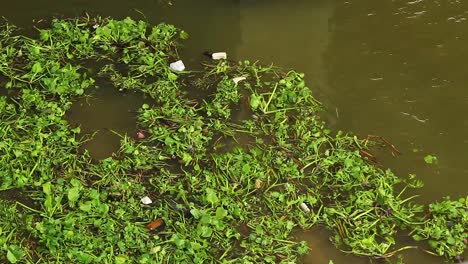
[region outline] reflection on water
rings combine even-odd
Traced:
[[[240,59],[258,60],[265,64],[273,64],[281,67],[292,68],[300,72],[306,72],[306,81],[323,103],[330,105],[333,99],[328,96],[330,88],[327,83],[327,70],[324,56],[329,44],[333,30],[333,25],[330,21],[334,15],[336,1],[330,0],[317,0],[315,1],[296,1],[294,5],[287,4],[283,1],[249,1],[241,3],[240,18],[242,41],[238,47],[236,57]],[[334,123],[336,120],[334,112],[327,114],[328,121]]]
[[[335,31],[327,52],[329,73],[328,80],[336,105],[341,112],[337,128],[353,131],[362,135],[375,134],[387,137],[405,153],[399,159],[388,159],[383,162],[400,174],[415,173],[426,183],[421,200],[428,202],[446,195],[457,196],[466,195],[468,167],[465,162],[467,141],[468,119],[463,115],[468,109],[468,90],[464,89],[468,82],[466,71],[468,48],[468,35],[466,18],[468,10],[468,1],[354,1],[337,6],[333,20]],[[428,154],[434,154],[439,157],[439,167],[425,165],[421,158]]]
[[[134,93],[130,91],[126,92],[120,92],[110,84],[105,82],[99,82],[99,88],[90,91],[90,96],[82,98],[73,104],[71,108],[67,113],[67,118],[72,125],[79,124],[83,134],[94,135],[92,139],[83,145],[90,153],[94,159],[103,159],[110,156],[120,148],[120,138],[116,133],[123,135],[127,134],[130,136],[134,136],[136,132],[136,112],[145,101],[144,97],[140,94]]]
[[[324,264],[329,264],[331,260],[336,264],[345,263],[366,264],[370,262],[367,259],[340,252],[339,250],[332,246],[330,236],[333,235],[322,228],[318,227],[311,230],[308,230],[302,233],[297,234],[296,238],[299,240],[306,240],[310,248],[310,253],[305,257],[301,260],[305,263]]]
[[[314,86],[319,82],[326,80],[326,72],[323,55],[329,43],[331,31],[329,21],[333,16],[336,2],[327,0],[319,0],[317,1],[297,1],[294,5],[286,4],[282,1],[253,1],[241,2],[240,21],[242,41],[238,49],[237,58],[242,59],[258,60],[266,64],[273,63],[279,66],[291,68],[306,72],[310,80],[310,84]]]
[[[329,109],[326,118],[334,128],[354,132],[362,136],[370,134],[383,136],[399,148],[403,155],[397,158],[381,156],[380,162],[402,176],[413,172],[426,183],[419,201],[430,202],[447,195],[458,197],[467,194],[468,166],[466,162],[468,141],[468,88],[468,66],[468,1],[452,0],[418,0],[414,1],[392,0],[360,0],[272,1],[209,0],[199,1],[173,0],[172,5],[162,4],[163,0],[144,1],[102,0],[98,1],[82,0],[19,0],[2,3],[0,14],[15,23],[25,26],[33,19],[48,18],[54,15],[75,16],[85,12],[120,18],[127,16],[146,19],[151,23],[165,22],[172,23],[186,30],[191,35],[180,54],[189,69],[199,67],[198,62],[204,50],[227,51],[230,59],[249,59],[297,69],[306,73],[309,85]],[[77,122],[82,122],[85,130],[101,129],[94,146],[95,154],[107,146],[117,147],[118,143],[105,127],[133,134],[134,120],[125,111],[139,107],[142,101],[129,95],[122,101],[110,93],[97,98],[109,98],[95,104],[95,110],[75,116]],[[367,259],[350,257],[335,250],[322,230],[302,234],[312,245],[312,254],[304,259],[304,263],[327,263],[330,259],[337,263],[368,263]],[[418,250],[404,252],[406,263],[440,263],[441,259],[432,257]],[[439,166],[430,166],[424,163],[423,156],[433,154],[439,158]],[[86,128],[85,121],[97,123]],[[71,111],[81,111],[78,106]]]

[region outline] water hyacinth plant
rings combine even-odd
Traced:
[[[323,226],[334,233],[333,243],[343,251],[374,258],[386,258],[407,247],[399,248],[395,241],[396,234],[405,230],[417,240],[428,240],[435,253],[451,258],[459,257],[466,248],[467,226],[466,201],[447,201],[429,206],[430,215],[424,215],[424,208],[405,195],[406,189],[420,187],[421,183],[413,178],[403,179],[370,163],[362,153],[368,142],[342,132],[331,133],[317,115],[323,110],[305,83],[303,74],[247,61],[232,63],[222,60],[215,63],[207,62],[202,72],[172,72],[168,65],[177,59],[178,41],[187,37],[186,33],[166,24],[152,26],[141,20],[81,17],[76,19],[54,19],[47,25],[38,25],[37,39],[21,35],[13,25],[3,24],[0,30],[0,75],[2,95],[0,99],[0,193],[16,191],[26,199],[12,199],[0,194],[0,261],[7,263],[262,263],[294,263],[309,250],[306,242],[296,240],[293,235],[297,230]],[[87,137],[81,134],[80,127],[70,125],[65,116],[70,106],[92,86],[97,78],[108,80],[120,91],[139,91],[153,100],[143,104],[136,115],[138,135],[122,135],[120,150],[108,158],[95,162],[82,146]],[[189,92],[209,95],[203,98],[190,98]],[[444,228],[443,222],[449,220],[451,228]],[[436,227],[447,236],[432,232]],[[142,204],[141,197],[151,198]]]

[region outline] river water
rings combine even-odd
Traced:
[[[31,25],[31,21],[54,16],[74,17],[84,14],[142,19],[154,24],[164,21],[178,26],[191,34],[180,55],[189,69],[197,67],[203,50],[227,51],[230,58],[236,60],[259,60],[263,63],[292,68],[305,73],[310,87],[327,108],[324,118],[333,129],[349,131],[363,137],[370,135],[382,136],[398,148],[402,155],[394,158],[389,151],[379,154],[379,162],[400,175],[415,174],[426,183],[420,191],[419,202],[428,203],[449,195],[452,199],[467,195],[468,179],[468,26],[468,1],[460,0],[300,0],[292,1],[270,0],[197,0],[142,0],[138,1],[118,0],[15,0],[2,3],[0,14],[16,25],[27,27]],[[134,125],[133,116],[127,112],[136,108],[143,100],[131,95],[125,97],[117,96],[113,90],[105,88],[98,92],[96,99],[76,104],[70,114],[72,119],[83,124],[85,131],[97,131],[96,139],[87,144],[92,155],[102,159],[118,147],[118,137],[108,131],[114,130],[120,133],[129,132]],[[348,256],[336,250],[328,240],[329,234],[322,230],[314,230],[297,235],[309,241],[312,248],[311,254],[302,259],[304,263],[327,263],[332,260],[336,263],[369,263],[368,259]],[[441,263],[443,259],[435,258],[417,249],[404,253],[406,263]],[[439,162],[436,166],[426,164],[423,159],[428,153],[437,156]]]

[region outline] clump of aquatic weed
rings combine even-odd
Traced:
[[[430,215],[424,225],[415,227],[413,231],[414,233],[413,238],[416,240],[428,240],[430,247],[434,250],[433,254],[458,260],[462,257],[468,243],[468,197],[466,198],[461,198],[456,201],[452,201],[447,198],[443,201],[429,205],[429,211]]]
[[[38,28],[38,39],[19,35],[13,25],[5,24],[0,29],[0,74],[6,80],[1,87],[11,92],[0,98],[0,190],[18,189],[35,201],[30,204],[0,200],[0,261],[31,263],[113,263],[294,262],[309,250],[306,243],[295,241],[292,234],[296,230],[322,225],[334,232],[333,242],[344,251],[375,258],[388,257],[405,248],[396,248],[395,233],[401,230],[411,230],[415,240],[427,239],[438,254],[452,258],[460,255],[465,248],[467,224],[466,205],[459,202],[430,205],[431,216],[422,216],[423,207],[404,195],[406,188],[418,188],[422,184],[413,178],[402,179],[369,163],[361,154],[367,142],[340,132],[333,135],[318,117],[321,107],[305,84],[303,74],[248,62],[208,64],[202,72],[173,72],[167,65],[177,59],[178,39],[187,37],[186,33],[166,24],[151,26],[141,21],[83,17],[71,20],[54,18],[48,28]],[[138,113],[138,129],[145,132],[137,139],[123,134],[119,153],[96,163],[80,147],[84,140],[78,127],[70,127],[64,116],[73,102],[94,84],[95,77],[110,80],[118,90],[138,90],[152,98],[154,103],[142,105]],[[199,101],[187,98],[187,90],[212,94]],[[91,60],[105,65],[95,74],[85,67]],[[453,236],[444,240],[440,234],[432,232],[434,226]],[[449,230],[440,226],[446,218],[452,224]],[[140,203],[142,196],[148,196],[153,202],[146,204]],[[202,82],[189,81],[194,74]]]

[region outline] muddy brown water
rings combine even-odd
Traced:
[[[182,0],[143,0],[139,1],[109,0],[17,0],[1,3],[0,14],[18,26],[29,27],[32,20],[57,16],[78,16],[85,13],[120,18],[130,16],[136,19],[146,19],[149,23],[168,22],[182,28],[191,35],[180,55],[189,68],[197,67],[203,50],[227,51],[230,58],[237,60],[250,59],[292,68],[307,74],[308,84],[327,108],[325,119],[332,128],[353,132],[360,136],[375,135],[383,136],[402,152],[401,156],[379,155],[379,162],[400,175],[415,174],[426,183],[417,201],[428,203],[448,195],[454,198],[467,196],[468,178],[468,46],[468,0],[416,0],[412,1],[394,0],[300,0],[294,1],[266,0],[209,0],[198,1]],[[82,102],[73,108],[71,114],[76,122],[81,122],[87,131],[100,131],[87,148],[97,159],[107,156],[118,147],[118,138],[108,129],[126,133],[134,133],[134,115],[127,111],[136,109],[145,100],[133,95],[119,96],[116,91],[104,87],[89,104]],[[329,233],[322,230],[314,230],[297,235],[311,243],[312,252],[303,259],[303,263],[327,263],[332,260],[336,263],[370,263],[368,259],[346,255],[335,249],[328,240]],[[432,257],[417,249],[404,252],[406,263],[442,263],[443,259]],[[429,154],[437,155],[439,162],[437,166],[425,164],[422,158]]]

